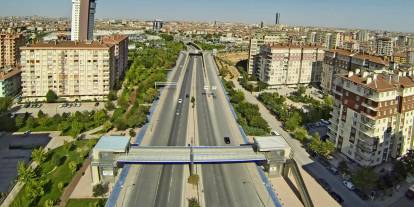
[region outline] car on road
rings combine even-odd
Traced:
[[[179,116],[180,114],[180,112],[178,111],[176,111],[176,115]]]
[[[231,142],[229,137],[224,137],[224,141],[226,144],[230,144]]]
[[[331,188],[329,184],[325,179],[321,178],[319,178],[318,181],[321,186],[328,192],[332,191],[331,190]]]
[[[182,103],[182,99],[178,99],[178,103],[181,104]]]
[[[101,103],[97,102],[95,103],[95,107],[99,106],[100,104]]]
[[[339,203],[342,204],[344,201],[342,197],[338,194],[337,193],[332,191],[333,192],[328,193]]]
[[[355,187],[352,182],[344,180],[342,183],[350,190],[355,190]]]
[[[186,94],[186,98],[189,98],[189,94]]]

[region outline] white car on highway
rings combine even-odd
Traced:
[[[178,103],[181,104],[182,103],[182,99],[178,99]]]

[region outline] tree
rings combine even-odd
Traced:
[[[343,174],[349,175],[348,174],[350,173],[349,166],[348,166],[346,161],[341,161],[338,166],[338,170]]]
[[[0,97],[0,114],[5,112],[9,110],[13,103],[13,99],[10,97]]]
[[[68,166],[71,172],[74,173],[76,172],[78,165],[75,161],[70,161],[72,162],[69,162]]]
[[[327,106],[332,107],[333,106],[334,100],[332,96],[326,96],[324,99],[325,106],[326,104]]]
[[[39,149],[34,149],[32,152],[32,160],[38,163],[39,164],[43,163],[44,162],[46,158],[46,154],[44,150],[41,148],[37,148]]]
[[[54,205],[54,201],[49,199],[45,201],[44,206],[45,207],[53,207]]]
[[[158,91],[156,89],[152,88],[148,88],[145,93],[144,100],[146,103],[150,103],[153,102],[158,93]]]
[[[295,138],[302,142],[303,142],[307,139],[308,135],[308,134],[305,128],[301,127],[300,127],[296,129],[293,135],[294,135]]]
[[[58,100],[58,96],[57,95],[53,90],[49,90],[46,95],[46,99],[48,103],[53,103],[57,101]]]
[[[301,121],[301,117],[299,113],[298,112],[294,112],[288,119],[285,124],[286,129],[290,131],[294,131],[298,126],[299,128],[299,125]]]
[[[113,101],[117,100],[117,95],[116,91],[111,91],[108,95],[108,97],[107,97],[109,101]]]
[[[319,155],[324,157],[327,158],[335,151],[335,145],[331,142],[329,140],[325,141],[322,141],[319,136],[320,135],[316,135],[312,136],[312,139],[309,145],[309,148]]]
[[[358,188],[367,193],[375,187],[377,182],[379,179],[379,175],[371,168],[367,167],[363,167],[357,171],[352,175],[351,179],[354,185]]]
[[[18,174],[18,179],[20,182],[27,183],[32,181],[36,176],[35,172],[34,171],[31,167],[26,165],[24,161],[19,161],[18,164],[17,168]]]
[[[230,100],[232,103],[236,103],[237,104],[243,102],[245,99],[244,93],[241,91],[237,91],[231,96]]]
[[[22,128],[23,126],[24,128],[25,122],[25,117],[23,116],[16,116],[15,119],[15,124],[18,129]]]
[[[93,189],[93,196],[96,197],[101,197],[106,193],[108,192],[108,184],[98,184],[94,186]]]
[[[47,182],[47,180],[43,177],[41,177],[37,179],[32,179],[32,180],[26,183],[26,188],[30,199],[35,199],[40,196],[43,196],[45,193],[44,187]]]
[[[113,111],[115,108],[115,106],[113,102],[109,101],[108,100],[105,104],[105,109],[109,111]]]
[[[297,91],[297,93],[300,97],[301,96],[306,93],[306,88],[304,86],[300,86]]]
[[[136,135],[136,133],[134,129],[130,129],[129,132],[130,137],[135,137]]]

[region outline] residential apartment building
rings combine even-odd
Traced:
[[[277,43],[282,43],[287,42],[287,38],[286,34],[282,34],[278,35],[274,35],[258,36],[250,39],[249,50],[249,58],[247,71],[249,75],[253,75],[257,73],[257,68],[255,68],[256,63],[258,59],[258,55],[260,52],[260,47],[266,44]]]
[[[116,71],[115,75],[116,83],[120,83],[119,79],[120,80],[123,79],[128,66],[128,45],[129,39],[127,35],[121,35],[117,35],[105,36],[102,38],[102,42],[106,44],[111,44],[115,46],[114,51],[114,59],[115,63]]]
[[[259,58],[257,65],[258,71],[257,75],[259,79],[269,85],[269,88],[277,88],[283,86],[290,86],[295,87],[302,84],[319,83],[321,78],[320,77],[322,69],[322,63],[324,56],[324,51],[321,46],[309,45],[276,44],[269,44],[261,47]]]
[[[377,39],[375,45],[376,43],[376,54],[380,56],[386,56],[390,57],[393,55],[394,49],[394,44],[391,38],[386,37],[382,37]]]
[[[13,97],[19,94],[21,90],[21,71],[17,68],[13,68],[9,67],[11,68],[6,68],[0,69],[0,97],[4,97],[8,96],[9,97]]]
[[[96,3],[95,0],[72,0],[72,5],[71,40],[74,41],[78,41],[93,40],[93,32],[95,24]]]
[[[25,40],[24,36],[20,33],[0,33],[0,68],[2,68],[8,66],[15,66],[19,63],[20,55],[19,47],[24,45],[25,44]]]
[[[115,64],[115,45],[96,41],[79,42],[75,41],[53,41],[55,42],[38,43],[26,46],[21,48],[22,52],[21,62],[22,70],[22,85],[23,99],[26,101],[41,101],[45,100],[45,96],[49,90],[53,90],[59,97],[69,100],[104,100],[116,83],[116,74],[118,69]]]
[[[334,49],[338,48],[343,47],[344,43],[344,37],[345,39],[344,33],[340,32],[336,32],[332,33],[326,33],[324,37],[324,44],[325,48],[330,49]]]
[[[363,166],[375,166],[387,161],[391,158],[395,158],[404,154],[413,147],[413,142],[412,138],[413,134],[414,104],[414,80],[413,71],[402,71],[398,70],[379,74],[370,72],[363,70],[358,69],[343,75],[337,75],[333,87],[332,93],[335,98],[331,121],[332,125],[329,128],[328,136],[335,143],[338,150],[351,159]]]
[[[357,68],[364,68],[371,72],[377,71],[381,71],[389,68],[389,62],[382,57],[372,55],[358,52],[358,51],[355,52],[351,50],[338,49],[330,50],[325,52],[322,68],[321,81],[321,87],[325,93],[330,93],[333,79],[336,74],[341,74],[346,73],[353,70]]]

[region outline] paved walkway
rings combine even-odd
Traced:
[[[50,131],[48,132],[34,132],[31,134],[49,134],[52,138],[49,142],[44,149],[47,151],[55,149],[63,145],[64,145],[65,141],[71,141],[75,140],[71,137],[65,136],[60,136],[60,132],[54,131]],[[20,182],[17,182],[16,184],[3,202],[0,207],[6,207],[10,206],[13,201],[21,190],[23,188],[24,184]],[[30,166],[32,169],[36,169],[38,165],[36,162],[32,162],[31,161]],[[23,134],[18,132],[19,133],[13,133],[18,135]]]
[[[71,194],[72,194],[80,180],[87,169],[88,168],[89,168],[91,162],[88,158],[83,164],[81,168],[77,171],[76,175],[74,176],[69,184],[64,190],[63,194],[61,195],[60,200],[59,207],[65,207],[67,203],[69,200]]]
[[[268,111],[262,103],[258,101],[256,97],[251,93],[245,90],[237,81],[233,81],[236,87],[236,90],[239,90],[243,92],[245,96],[247,102],[258,105],[260,112],[262,116],[268,123],[271,128],[275,130],[276,128],[282,134],[294,151],[304,150],[301,145],[298,141],[293,139],[289,134],[283,131],[281,127],[282,123],[275,118],[270,111]],[[315,206],[327,206],[331,207],[340,206],[327,192],[323,189],[307,171],[300,169],[305,183],[309,190],[312,200]],[[306,156],[299,156],[295,152],[295,159],[299,165],[304,166],[312,163],[313,161]],[[280,189],[275,185],[275,191],[277,194]]]

